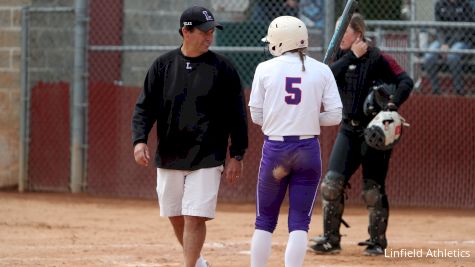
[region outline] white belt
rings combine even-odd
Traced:
[[[267,136],[268,141],[269,140],[276,141],[284,141],[284,136]],[[301,140],[315,138],[315,135],[300,135],[302,136],[298,136],[299,140]]]

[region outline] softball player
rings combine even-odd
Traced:
[[[260,63],[256,68],[249,105],[253,122],[261,126],[265,137],[257,182],[256,221],[251,246],[251,267],[265,266],[271,251],[271,237],[276,226],[280,208],[288,188],[289,191],[289,214],[288,218],[289,238],[285,254],[285,266],[302,266],[307,246],[307,237],[312,211],[321,174],[321,161],[319,140],[320,126],[338,125],[342,117],[342,105],[336,83],[330,68],[326,65],[304,54],[308,45],[308,34],[305,24],[299,19],[289,16],[281,16],[271,22],[267,35],[263,40],[268,43],[269,51],[276,58]]]
[[[358,244],[365,247],[364,255],[383,255],[387,246],[386,233],[389,215],[389,206],[385,186],[385,182],[392,150],[382,150],[369,146],[365,140],[364,133],[373,116],[365,113],[365,101],[373,91],[374,86],[383,83],[392,85],[396,88],[389,98],[390,102],[383,108],[394,111],[406,101],[410,94],[413,86],[413,81],[394,59],[369,43],[365,37],[365,25],[364,18],[359,14],[355,13],[352,17],[341,42],[334,61],[330,66],[338,85],[343,103],[343,119],[329,158],[328,170],[322,181],[321,191],[322,195],[323,227],[323,235],[312,239],[311,249],[317,253],[326,254],[340,253],[341,243],[340,227],[344,210],[345,190],[352,175],[362,166],[363,186],[362,196],[367,206],[369,217],[368,233],[370,238]]]

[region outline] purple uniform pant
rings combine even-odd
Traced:
[[[274,141],[266,139],[263,146],[262,155],[259,171],[256,196],[256,221],[255,225],[256,229],[267,231],[272,233],[275,230],[281,205],[288,189],[289,195],[289,207],[288,224],[289,232],[297,230],[308,231],[314,204],[321,175],[321,159],[319,138],[314,138],[301,140],[297,137],[285,137],[285,141]],[[283,178],[275,178],[281,176],[284,174]]]

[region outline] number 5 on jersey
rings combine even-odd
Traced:
[[[295,85],[301,84],[301,77],[286,77],[286,90],[290,95],[285,96],[285,102],[290,105],[298,105],[301,101],[301,91],[299,87],[295,87]]]

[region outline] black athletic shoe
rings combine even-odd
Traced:
[[[376,256],[383,255],[384,253],[384,248],[380,245],[369,240],[365,240],[367,241],[359,242],[358,245],[361,246],[367,246],[364,251],[363,254],[367,256]]]
[[[369,246],[364,250],[363,254],[367,256],[376,256],[383,255],[384,253],[384,249],[379,245],[371,245],[373,246]]]
[[[319,236],[321,237],[312,238],[314,239],[310,240],[314,242],[314,244],[309,246],[311,250],[317,254],[337,254],[341,251],[341,247],[339,243],[333,243],[328,240],[329,239],[323,236]]]

